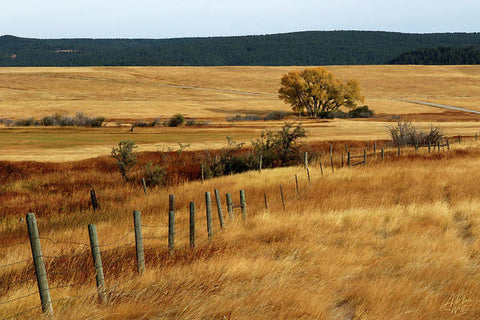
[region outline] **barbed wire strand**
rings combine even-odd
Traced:
[[[18,261],[13,263],[2,265],[0,265],[0,268],[5,268],[7,267],[16,265],[21,264],[32,260],[30,259],[26,259],[24,260]]]
[[[36,279],[34,278],[28,278],[28,279],[12,282],[7,284],[7,286],[9,286],[23,283],[31,281],[36,281]]]
[[[115,242],[112,243],[99,245],[98,247],[106,247],[114,245],[123,240],[127,238],[130,233],[132,233],[132,231],[128,231],[125,235]]]
[[[168,225],[160,225],[156,226],[148,225],[141,225],[141,227],[152,228],[168,228]]]
[[[81,256],[88,255],[91,253],[89,252],[84,252],[79,254],[63,255],[55,256],[43,255],[44,258],[55,259],[68,258],[72,258]]]
[[[17,246],[28,243],[30,243],[30,241],[23,241],[25,242],[21,242],[7,245],[1,245],[0,248],[6,248],[10,247]]]
[[[46,240],[51,242],[55,244],[61,244],[59,243],[67,244],[71,244],[82,245],[88,247],[89,247],[89,245],[85,243],[72,241],[62,241],[54,240],[50,238],[44,237],[39,237],[40,240]]]
[[[0,302],[0,305],[4,305],[12,302],[26,298],[33,295],[37,294],[37,292],[33,292],[33,293],[28,294],[20,297],[5,301]]]

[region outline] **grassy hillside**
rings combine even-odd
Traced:
[[[30,39],[7,36],[0,37],[0,66],[174,66],[216,66],[239,65],[273,66],[288,65],[369,65],[384,64],[404,52],[421,48],[445,46],[464,47],[480,44],[480,33],[404,34],[402,33],[355,31],[331,31],[327,32],[313,31],[281,34],[235,37],[189,38],[169,39]]]
[[[103,318],[110,319],[266,319],[476,319],[480,314],[478,269],[480,246],[480,224],[477,201],[480,176],[478,170],[480,150],[477,143],[471,140],[460,145],[453,143],[451,152],[413,155],[397,158],[393,150],[383,163],[370,158],[368,167],[336,168],[333,174],[327,169],[322,176],[319,166],[312,163],[310,186],[304,170],[299,167],[269,170],[180,185],[163,189],[153,189],[146,198],[140,186],[123,184],[118,173],[109,170],[108,165],[97,162],[82,162],[83,170],[54,170],[48,165],[25,165],[26,173],[7,178],[14,184],[0,202],[0,211],[6,212],[16,203],[36,212],[45,256],[56,317],[63,319]],[[3,306],[0,313],[3,319],[32,307],[37,307],[15,318],[39,317],[40,310],[35,281],[25,281],[32,277],[33,267],[27,262],[3,268],[0,280],[4,284],[0,293],[0,302],[21,298]],[[237,202],[239,189],[246,189],[248,218],[245,223],[238,215],[221,230],[215,217],[213,241],[206,241],[204,192],[216,189],[233,194]],[[0,225],[1,231],[0,265],[11,264],[30,256],[24,223],[17,220],[24,214],[3,215]],[[87,248],[79,243],[89,244],[86,223],[96,223],[99,234],[109,303],[102,305],[97,302],[93,267]],[[133,209],[141,210],[144,227],[147,273],[142,276],[136,276],[132,214]],[[177,208],[176,251],[169,255],[166,245],[168,194],[175,194]],[[188,246],[188,201],[196,201],[198,246],[192,251]],[[88,209],[88,184],[95,185],[102,209],[94,214]],[[62,204],[64,211],[56,213],[47,208],[52,204]],[[281,183],[285,194],[286,210],[282,208],[279,189]],[[343,144],[333,148],[337,165]],[[296,195],[294,174],[299,176],[300,198]],[[264,192],[268,200],[268,211],[264,206]]]

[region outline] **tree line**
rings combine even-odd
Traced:
[[[472,46],[466,48],[450,47],[427,48],[416,50],[414,50],[404,53],[397,57],[389,61],[389,64],[400,64],[404,65],[408,64],[431,65],[476,65],[480,64],[480,49]]]
[[[160,39],[32,39],[7,36],[0,37],[0,66],[161,66],[180,65],[203,66],[232,65],[263,65],[267,66],[286,65],[359,65],[384,64],[406,52],[428,47],[466,47],[476,45],[480,42],[480,33],[458,33],[410,34],[387,32],[353,31],[313,31],[268,35],[197,38]]]

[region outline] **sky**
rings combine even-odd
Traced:
[[[11,35],[34,38],[165,38],[252,35],[268,34],[300,31],[355,30],[388,31],[415,33],[453,32],[480,32],[480,0],[472,0],[315,0],[245,0],[241,1],[221,0],[180,0],[174,1],[148,0],[16,0],[3,2],[0,11],[0,35]]]

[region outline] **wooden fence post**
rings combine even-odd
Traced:
[[[242,213],[242,219],[246,220],[247,216],[246,200],[245,196],[245,192],[244,190],[240,190],[240,201]]]
[[[381,148],[381,159],[383,162],[384,158],[384,148]]]
[[[41,246],[38,229],[34,213],[28,213],[26,216],[28,231],[32,253],[38,287],[41,303],[43,313],[48,316],[53,316],[53,309],[49,289],[47,275],[42,253]]]
[[[97,209],[99,209],[98,203],[97,201],[96,194],[94,189],[91,189],[90,192],[92,206],[93,212],[96,212]]]
[[[305,152],[304,155],[304,166],[305,170],[308,170],[308,152]]]
[[[175,235],[175,195],[171,194],[169,196],[169,217],[168,238],[168,247],[170,252],[174,251]]]
[[[265,210],[268,210],[268,206],[266,193],[264,193],[264,198]]]
[[[212,217],[211,211],[212,211],[211,199],[210,192],[206,192],[205,194],[206,206],[206,212],[207,224],[207,228],[208,238],[212,238],[213,234]]]
[[[416,141],[414,146],[415,154],[418,154],[418,142]]]
[[[234,216],[233,203],[232,198],[230,193],[227,193],[226,195],[227,209],[229,216],[230,221],[232,221],[234,220]]]
[[[106,303],[107,299],[105,288],[105,283],[102,263],[98,238],[96,227],[94,224],[89,224],[88,227],[91,249],[92,257],[95,268],[96,274],[96,282],[98,293],[99,298],[102,303]]]
[[[330,156],[331,170],[333,174],[334,172],[334,168],[333,157],[333,153],[331,153]]]
[[[201,168],[201,181],[203,185],[204,179],[204,166],[202,163]]]
[[[450,150],[450,146],[449,139],[446,139],[447,148],[448,152]]]
[[[341,158],[341,166],[343,169],[344,165],[344,154],[342,151]]]
[[[223,230],[224,226],[224,219],[222,207],[221,203],[220,194],[218,189],[215,189],[214,191],[216,202],[218,215],[219,219],[220,226]]]
[[[367,164],[367,152],[365,148],[363,152],[364,166],[368,165]]]
[[[310,186],[311,182],[310,171],[308,167],[307,170],[307,175],[309,184]]]
[[[350,168],[351,164],[351,155],[349,150],[347,153],[347,166],[349,166]]]
[[[145,196],[148,196],[148,194],[146,182],[145,178],[142,178],[142,184]]]
[[[296,189],[297,193],[297,197],[301,196],[300,195],[299,189],[298,178],[297,174],[295,174]]]
[[[195,248],[195,240],[196,242],[195,236],[196,238],[195,229],[195,204],[194,202],[190,202],[190,246],[191,248]]]
[[[136,254],[137,266],[137,270],[139,274],[143,274],[145,271],[145,263],[144,252],[143,241],[141,225],[141,216],[139,211],[135,210],[133,214],[134,216],[134,226],[135,234]]]
[[[263,172],[262,171],[263,157],[264,156],[260,155],[259,160],[259,173]]]
[[[320,166],[321,174],[323,177],[323,168],[321,160],[320,161]]]
[[[280,185],[280,189],[281,199],[284,212],[286,210],[285,207],[284,195],[283,192],[282,185]]]

